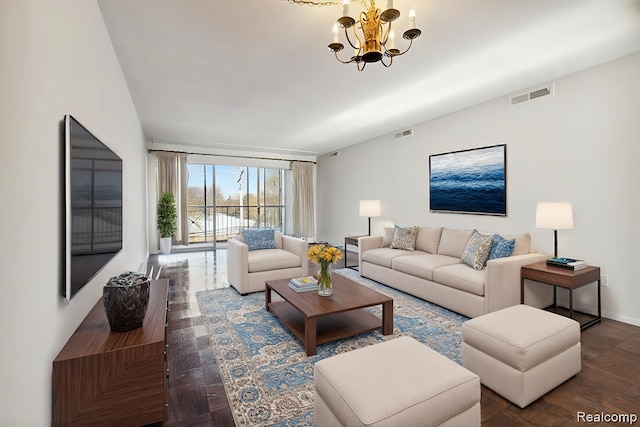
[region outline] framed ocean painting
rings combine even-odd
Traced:
[[[434,212],[448,212],[502,216],[506,216],[506,144],[498,145],[431,155],[429,157],[430,201],[430,210]]]

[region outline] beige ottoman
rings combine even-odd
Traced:
[[[480,426],[480,384],[478,376],[412,338],[401,337],[392,340],[327,358],[315,364],[315,395],[314,418],[316,427],[355,426],[423,427],[430,426]]]
[[[581,371],[581,357],[580,328],[578,322],[559,315],[525,305],[517,305],[471,319],[462,325],[462,365],[480,376],[482,384],[488,387],[522,408]]]

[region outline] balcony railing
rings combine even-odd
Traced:
[[[231,236],[239,234],[240,230],[247,228],[268,227],[279,229],[283,229],[284,205],[254,206],[219,206],[215,208],[215,216],[213,207],[207,206],[198,206],[190,205],[188,209],[189,223],[189,243],[200,243],[218,241],[226,241]]]

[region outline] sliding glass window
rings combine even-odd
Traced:
[[[284,169],[279,169],[189,163],[188,205],[190,226],[189,231],[189,243],[213,243],[226,240],[231,236],[238,234],[244,228],[272,227],[281,230],[285,230]]]

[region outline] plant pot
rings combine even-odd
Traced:
[[[171,253],[172,243],[172,238],[170,237],[161,237],[160,240],[160,252],[163,254],[167,254]]]
[[[103,299],[105,310],[109,323],[110,327],[113,332],[124,332],[133,330],[142,326],[149,302],[150,288],[150,282],[149,278],[143,275],[135,273],[124,273],[119,276],[114,277],[110,279],[103,289]]]

